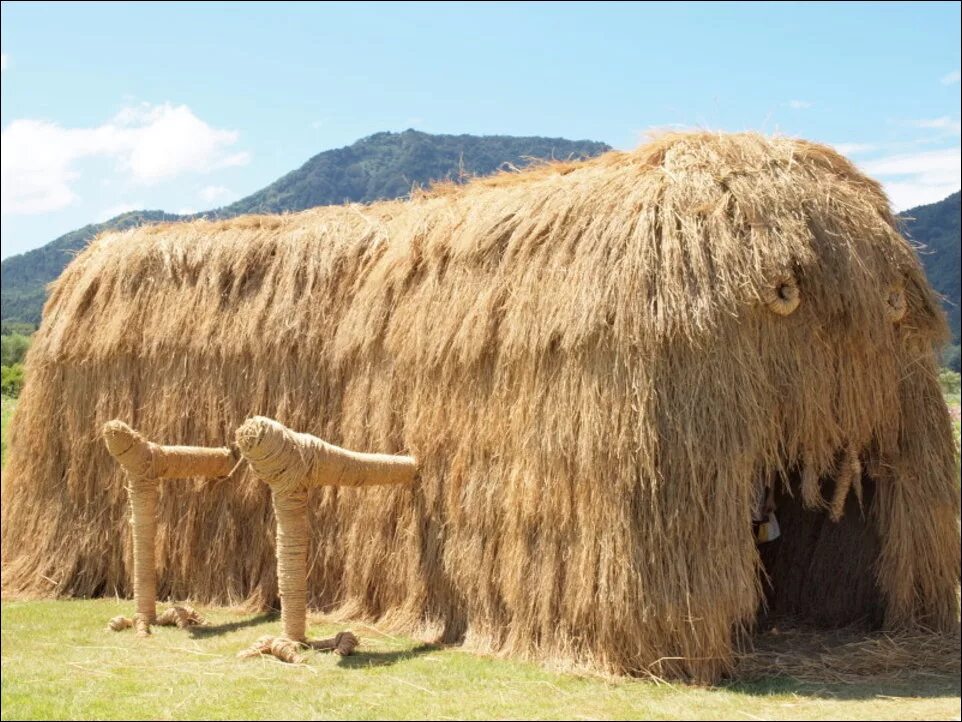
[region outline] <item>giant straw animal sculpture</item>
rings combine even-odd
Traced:
[[[333,485],[342,486],[413,484],[417,469],[415,459],[408,456],[360,453],[337,447],[309,434],[294,432],[276,421],[262,417],[252,417],[237,430],[236,441],[241,453],[259,478],[270,486],[276,520],[277,575],[281,600],[283,638],[262,638],[242,656],[271,654],[286,661],[301,661],[296,649],[303,646],[324,650],[332,650],[343,655],[350,654],[358,642],[352,633],[344,632],[329,640],[308,641],[306,636],[307,560],[309,533],[307,518],[307,496],[309,487]]]
[[[133,538],[135,616],[131,619],[121,616],[111,619],[107,626],[116,632],[134,626],[139,636],[149,636],[151,625],[187,627],[202,623],[201,617],[190,607],[174,606],[158,616],[156,612],[156,590],[155,541],[157,522],[158,482],[162,479],[199,477],[214,478],[228,476],[237,462],[231,450],[225,447],[217,448],[182,446],[164,446],[151,442],[121,421],[113,420],[105,424],[102,432],[107,449],[126,472]]]

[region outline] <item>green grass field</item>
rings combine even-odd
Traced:
[[[235,655],[262,634],[280,632],[278,618],[207,609],[208,626],[189,630],[157,627],[150,639],[137,639],[131,630],[117,634],[105,630],[107,618],[132,611],[131,602],[114,600],[76,601],[6,601],[2,604],[2,715],[4,719],[107,719],[240,718],[263,719],[394,718],[711,719],[959,719],[959,678],[935,676],[887,683],[867,680],[864,684],[802,684],[790,679],[776,678],[709,689],[636,680],[612,680],[552,672],[535,664],[490,658],[450,648],[428,647],[357,624],[352,628],[363,640],[357,654],[347,658],[315,653],[304,666],[289,666],[271,659],[238,659]],[[328,636],[341,627],[324,624],[312,626],[314,636]]]

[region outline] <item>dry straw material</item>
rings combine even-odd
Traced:
[[[865,593],[851,598],[878,609],[885,627],[957,628],[960,555],[955,457],[950,420],[938,386],[935,347],[947,336],[940,306],[879,185],[829,148],[800,140],[692,132],[665,136],[632,152],[615,152],[581,163],[558,163],[418,194],[409,201],[316,209],[293,215],[160,225],[104,235],[90,244],[54,284],[27,361],[27,382],[15,417],[2,497],[4,584],[8,590],[84,595],[129,591],[124,480],[91,431],[110,418],[123,417],[151,436],[216,446],[252,415],[264,415],[348,448],[410,453],[420,461],[418,484],[372,488],[327,487],[309,490],[309,605],[469,647],[624,672],[713,680],[732,669],[736,638],[751,628],[768,587],[750,526],[759,485],[794,490],[780,504],[832,504],[835,478],[850,446],[863,468],[864,510],[849,506],[837,524],[819,507],[774,545],[820,547],[804,525],[823,519],[819,534],[841,529],[821,577],[804,579],[814,617],[829,591],[866,577]],[[158,502],[158,592],[212,602],[277,603],[270,491],[245,468],[235,481],[191,495],[165,484]],[[839,612],[862,612],[838,594]]]
[[[215,478],[227,476],[235,466],[234,454],[227,447],[215,448],[180,446],[162,446],[149,441],[121,421],[112,420],[103,425],[102,435],[108,451],[125,471],[130,508],[130,520],[133,542],[133,581],[136,612],[133,623],[141,637],[149,635],[149,625],[186,627],[202,623],[202,619],[192,608],[175,606],[167,610],[158,618],[156,612],[156,583],[155,550],[156,542],[158,483],[161,479],[182,477]],[[110,620],[107,626],[115,632],[132,626],[119,617]]]
[[[850,630],[829,633],[802,626],[781,630],[774,629],[758,635],[752,649],[737,656],[735,674],[738,679],[745,680],[783,676],[813,684],[861,684],[903,679],[917,681],[924,676],[954,676],[957,680],[960,673],[960,639],[958,634],[940,634],[923,630],[911,632],[865,634]]]
[[[256,416],[243,424],[236,433],[237,445],[258,478],[270,486],[276,521],[277,576],[285,638],[320,649],[333,649],[343,655],[351,653],[358,642],[352,633],[344,631],[330,646],[325,639],[316,644],[307,642],[306,633],[308,585],[307,580],[307,562],[310,539],[307,511],[307,497],[309,488],[323,486],[364,486],[410,484],[414,482],[417,466],[412,457],[360,453],[340,448],[311,435],[295,432],[270,419]],[[255,648],[268,647],[260,641]],[[277,645],[269,645],[272,654]]]

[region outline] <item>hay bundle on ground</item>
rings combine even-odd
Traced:
[[[311,491],[310,604],[480,649],[584,663],[614,671],[714,679],[732,667],[734,638],[752,625],[766,592],[762,561],[751,530],[752,505],[761,485],[777,487],[783,507],[815,504],[784,533],[774,556],[815,555],[813,567],[775,575],[768,606],[780,610],[779,583],[825,624],[855,617],[895,626],[957,627],[960,562],[954,448],[932,347],[946,335],[942,314],[910,246],[901,238],[881,188],[827,147],[791,139],[700,133],[666,136],[640,149],[442,188],[405,202],[317,209],[294,215],[158,226],[102,236],[55,283],[27,362],[27,383],[14,422],[3,502],[4,583],[8,589],[83,595],[128,592],[123,480],[90,431],[111,417],[125,418],[151,436],[217,445],[250,415],[263,414],[346,447],[413,454],[420,462],[418,485]],[[277,596],[269,492],[246,471],[237,482],[190,497],[161,493],[158,538],[160,594],[220,602],[273,603]],[[833,500],[836,476],[865,498]],[[861,472],[853,479],[849,448],[855,449]],[[838,524],[827,520],[828,507],[845,511]]]

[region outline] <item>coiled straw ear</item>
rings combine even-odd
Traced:
[[[888,287],[885,297],[885,307],[887,316],[891,322],[896,323],[903,319],[907,311],[907,303],[903,284],[894,284]]]
[[[800,304],[800,292],[795,278],[788,273],[780,277],[770,286],[762,290],[761,297],[764,304],[773,312],[781,316],[787,316],[794,312]]]

